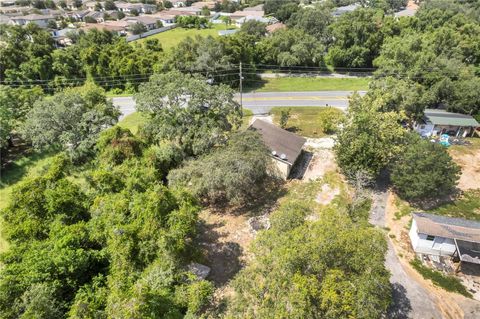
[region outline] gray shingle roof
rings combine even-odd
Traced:
[[[413,213],[413,217],[417,225],[418,232],[424,234],[472,242],[480,243],[480,222],[458,218],[454,218],[426,213]]]
[[[306,139],[293,133],[289,132],[263,120],[256,119],[249,128],[260,133],[265,144],[272,152],[275,151],[277,158],[283,160],[291,165],[293,165],[300,154],[305,143]],[[285,154],[285,158],[281,158],[281,154]]]

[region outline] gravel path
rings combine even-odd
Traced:
[[[393,303],[389,309],[387,316],[388,319],[441,319],[442,317],[436,306],[436,301],[435,297],[431,295],[416,281],[407,274],[403,268],[395,252],[392,244],[390,238],[387,238],[388,244],[388,249],[386,255],[385,267],[391,272],[390,281],[392,285],[393,293]],[[369,220],[371,224],[380,227],[385,227],[385,211],[388,195],[386,188],[382,184],[378,189],[374,190],[373,197],[373,203]]]

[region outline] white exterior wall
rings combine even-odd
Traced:
[[[439,256],[451,256],[455,253],[456,249],[455,243],[453,239],[436,236],[433,241],[431,240],[427,240],[427,234],[418,233],[418,229],[415,220],[413,220],[411,228],[409,234],[414,251],[417,253]]]
[[[272,158],[272,160],[276,167],[278,176],[285,180],[287,179],[291,169],[291,165],[287,163],[274,158]]]
[[[427,137],[431,136],[434,130],[434,125],[432,124],[416,124],[415,126],[415,130],[422,136],[427,136]]]

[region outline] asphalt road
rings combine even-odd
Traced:
[[[348,106],[348,97],[354,92],[350,91],[316,91],[314,92],[270,92],[248,93],[243,94],[242,98],[244,108],[249,109],[255,114],[264,114],[269,112],[272,107],[291,107],[306,106],[321,107],[330,106],[345,110]],[[112,100],[114,104],[119,107],[124,117],[125,116],[135,112],[135,102],[132,97],[114,97]],[[367,91],[360,91],[360,95],[364,95]],[[236,96],[238,102],[240,98],[238,93]]]

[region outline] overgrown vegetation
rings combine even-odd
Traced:
[[[469,298],[473,298],[471,294],[462,284],[458,278],[451,276],[445,275],[422,264],[420,260],[414,258],[410,263],[424,278],[432,281],[432,283],[448,291],[458,293],[463,295]]]

